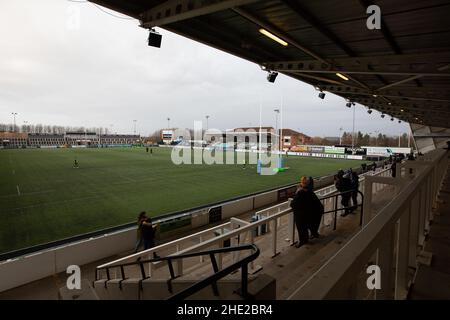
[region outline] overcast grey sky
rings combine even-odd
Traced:
[[[315,136],[338,136],[340,127],[347,131],[352,131],[352,110],[346,107],[343,99],[327,92],[325,100],[319,99],[313,87],[280,74],[274,84],[267,82],[265,73],[257,65],[161,29],[163,36],[161,49],[146,46],[147,31],[138,26],[138,21],[131,19],[119,19],[103,12],[90,3],[75,3],[64,0],[0,0],[0,122],[12,123],[12,112],[18,112],[17,123],[21,126],[22,122],[92,127],[96,126],[109,127],[112,123],[114,132],[129,133],[133,132],[133,119],[137,119],[137,131],[144,135],[167,126],[167,117],[171,118],[171,127],[193,127],[193,120],[205,120],[205,115],[210,115],[209,127],[222,129],[259,124],[259,105],[262,100],[263,125],[275,125],[274,108],[279,108],[283,99],[284,126]],[[380,118],[380,114],[374,111],[370,116],[362,105],[356,105],[356,130],[371,132],[378,130],[395,135],[408,130],[407,125]],[[79,12],[79,26],[77,27],[77,12]]]

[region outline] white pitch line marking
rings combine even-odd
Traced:
[[[19,185],[16,185],[17,189],[17,192],[19,196],[21,195]]]

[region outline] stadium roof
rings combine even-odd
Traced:
[[[157,26],[261,65],[264,69],[277,71],[310,84],[324,91],[330,92],[384,113],[389,116],[420,125],[450,128],[450,20],[448,16],[450,5],[449,0],[400,0],[392,1],[346,0],[311,0],[307,1],[289,0],[274,1],[268,0],[171,0],[167,1],[127,0],[90,0],[95,3],[141,20],[141,27],[150,28]],[[381,8],[381,29],[369,30],[365,24],[369,16],[365,11],[373,2]],[[287,42],[287,47],[260,33],[261,28]],[[336,73],[343,74],[348,80],[339,78]]]

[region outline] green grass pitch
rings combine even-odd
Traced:
[[[169,148],[153,148],[153,154],[148,153],[142,148],[117,148],[115,149],[48,149],[0,150],[0,252],[5,252],[100,229],[134,221],[138,213],[144,210],[154,216],[190,208],[268,189],[298,181],[301,175],[320,176],[333,173],[339,168],[358,167],[363,161],[291,157],[286,158],[285,165],[291,169],[272,176],[257,176],[255,165],[248,165],[244,170],[242,165],[176,165],[171,162]],[[72,168],[75,157],[79,161],[80,169]]]

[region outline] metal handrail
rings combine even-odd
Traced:
[[[163,261],[167,261],[170,277],[167,283],[169,292],[172,292],[172,288],[171,281],[177,278],[173,268],[173,260],[209,255],[214,272],[212,275],[169,297],[168,300],[179,300],[184,299],[201,290],[209,285],[213,287],[214,294],[219,295],[217,285],[217,281],[237,270],[242,268],[241,277],[241,282],[240,295],[245,298],[248,298],[248,264],[257,258],[260,253],[260,249],[254,244],[243,245],[212,249],[198,252],[180,254],[143,260],[111,266],[99,267],[96,268],[95,281],[99,280],[99,273],[102,269],[106,271],[107,281],[111,280],[110,269],[115,268],[120,268],[122,281],[126,279],[125,270],[127,266],[139,265],[141,273],[142,280],[149,278],[145,273],[144,264]],[[219,271],[217,263],[215,258],[215,254],[221,254],[229,252],[243,251],[244,250],[251,250],[254,252]]]
[[[334,209],[326,211],[325,210],[323,214],[330,213],[334,213],[334,225],[333,230],[336,230],[337,224],[337,212],[339,211],[346,210],[350,208],[354,208],[361,207],[360,214],[360,226],[362,226],[363,218],[363,212],[364,194],[359,190],[350,190],[346,191],[319,198],[319,200],[324,200],[335,197],[334,205]],[[356,191],[361,197],[361,203],[347,207],[338,208],[337,203],[338,197],[344,195],[342,194],[352,193]]]

